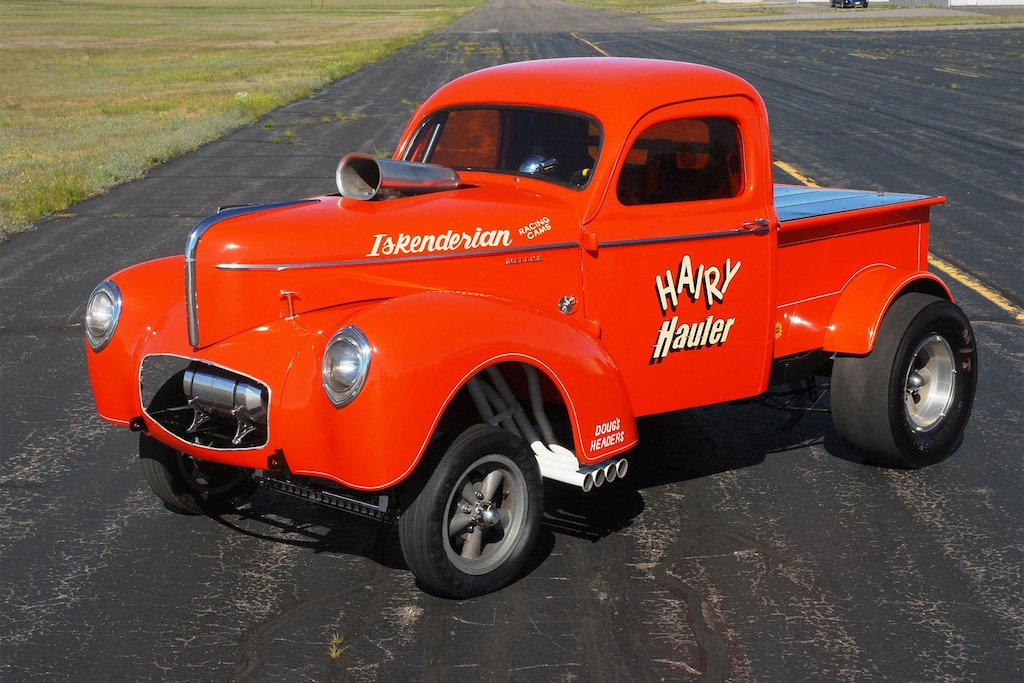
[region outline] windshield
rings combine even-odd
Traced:
[[[419,128],[405,156],[405,160],[438,164],[457,169],[476,170],[534,176],[574,187],[587,185],[601,145],[600,127],[593,120],[576,114],[530,109],[493,108],[453,109],[433,114]]]

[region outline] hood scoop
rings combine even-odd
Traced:
[[[460,178],[453,169],[433,164],[382,159],[370,155],[353,153],[345,156],[339,163],[336,173],[337,185],[342,197],[361,200],[384,199],[456,189],[460,186]]]

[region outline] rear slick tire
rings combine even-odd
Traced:
[[[498,590],[518,578],[530,556],[539,536],[543,504],[543,484],[536,458],[520,438],[504,430],[484,425],[475,425],[455,439],[399,518],[399,537],[406,562],[424,590],[437,596],[461,599],[474,597]]]
[[[886,313],[879,329],[873,350],[865,356],[841,356],[836,358],[832,376],[832,411],[835,427],[840,437],[867,460],[884,466],[900,468],[921,468],[938,462],[949,456],[959,444],[971,412],[976,388],[978,365],[976,343],[971,325],[959,307],[943,299],[920,293],[909,293],[897,299]]]

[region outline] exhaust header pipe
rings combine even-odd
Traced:
[[[581,487],[585,493],[625,476],[628,470],[628,461],[622,457],[615,458],[589,466],[581,466],[571,451],[557,445],[547,446],[538,441],[534,441],[531,446],[540,467],[542,476],[546,478]]]
[[[586,492],[625,476],[628,470],[628,461],[622,457],[616,457],[591,465],[581,465],[574,452],[558,444],[549,421],[544,413],[539,381],[536,369],[524,363],[522,366],[526,374],[531,401],[539,429],[544,435],[543,440],[526,417],[524,411],[498,368],[493,365],[485,370],[494,385],[483,380],[482,373],[469,379],[466,386],[480,416],[487,424],[498,426],[528,442],[536,458],[543,477],[580,487]]]
[[[336,182],[341,195],[346,198],[366,200],[421,194],[456,189],[460,186],[460,178],[454,170],[440,165],[382,159],[370,155],[352,153],[342,158],[337,167]]]

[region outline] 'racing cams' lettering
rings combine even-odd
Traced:
[[[549,217],[544,216],[518,229],[519,235],[524,236],[531,240],[540,235],[551,230],[552,228]]]
[[[474,233],[460,232],[449,230],[444,233],[421,235],[411,235],[404,233],[393,236],[385,233],[375,234],[373,248],[365,255],[369,257],[425,254],[512,246],[512,238],[509,230],[487,230],[477,227]]]

